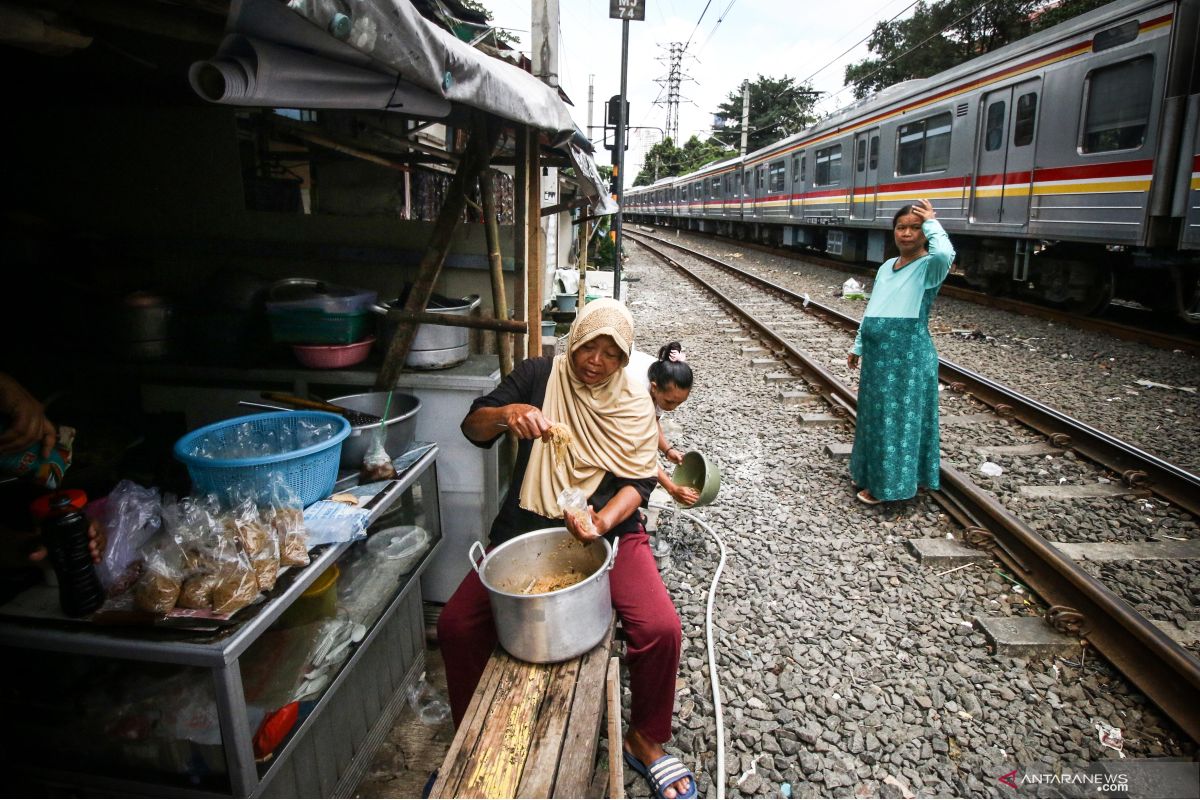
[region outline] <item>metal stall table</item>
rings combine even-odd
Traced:
[[[424,671],[424,629],[420,577],[442,543],[436,445],[420,445],[396,461],[403,469],[396,480],[356,488],[352,476],[339,482],[339,488],[364,496],[381,495],[372,508],[367,540],[328,546],[313,554],[311,565],[282,574],[269,600],[243,610],[232,624],[202,633],[161,628],[104,627],[79,621],[21,620],[12,615],[21,597],[0,608],[0,652],[10,679],[2,689],[6,723],[4,755],[10,774],[43,783],[126,794],[267,797],[350,796],[404,703],[406,690]],[[322,635],[339,625],[358,633],[358,642],[346,644],[348,656],[323,673],[327,681],[291,710],[287,707],[298,682],[313,674]],[[374,533],[399,525],[418,525],[430,534],[426,551],[402,560],[374,544],[386,542]],[[311,610],[313,582],[336,575],[337,616],[296,617]],[[296,711],[296,723],[270,754],[262,753],[263,718],[279,719],[280,710]]]

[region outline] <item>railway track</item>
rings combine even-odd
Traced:
[[[1048,604],[1046,619],[1059,630],[1088,640],[1195,740],[1200,741],[1200,661],[1132,607],[1121,595],[1130,593],[1127,587],[1109,588],[1062,551],[1073,535],[1043,523],[1054,516],[1053,506],[1040,508],[1041,530],[1036,530],[944,457],[942,464],[942,489],[932,496],[964,529],[963,539],[986,550]],[[763,366],[780,360],[840,416],[853,421],[857,394],[829,365],[839,363],[858,324],[855,319],[706,254],[635,232],[629,238],[712,293],[762,343]],[[973,423],[960,448],[972,447],[984,429],[994,429],[1002,442],[1014,439],[1012,421],[1020,422],[1044,437],[1040,443],[992,446],[993,451],[1048,453],[1075,452],[1100,469],[1073,460],[1069,472],[1077,480],[1091,472],[1091,480],[1116,496],[1155,494],[1195,515],[1200,514],[1200,478],[1022,395],[942,359],[939,378],[951,391],[944,399],[969,412],[958,416]],[[664,253],[656,244],[682,251],[690,266]],[[1037,511],[1037,491],[1027,497],[1025,514]],[[753,356],[759,348],[748,341],[742,352]],[[990,422],[984,422],[983,409],[991,408]]]
[[[1187,353],[1200,354],[1200,339],[1146,328],[1100,317],[1088,316],[1008,297],[999,297],[962,286],[945,283],[939,294],[993,308],[1070,326],[1082,330],[1106,334],[1122,340],[1139,343],[1166,350],[1179,350]],[[839,271],[874,276],[876,269],[862,267],[846,262],[758,243],[728,239],[716,235],[689,231],[689,233],[743,248],[781,257],[800,260]]]

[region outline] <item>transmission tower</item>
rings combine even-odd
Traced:
[[[683,71],[682,62],[685,51],[685,43],[673,42],[659,46],[667,50],[667,56],[660,56],[659,60],[668,66],[668,74],[655,80],[664,88],[654,105],[665,106],[667,110],[664,128],[665,135],[671,138],[678,147],[679,141],[679,107],[681,100],[681,85],[684,80],[692,80]]]

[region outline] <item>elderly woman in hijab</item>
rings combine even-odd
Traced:
[[[581,310],[571,330],[566,354],[526,359],[490,394],[477,399],[461,425],[464,435],[479,447],[491,447],[507,429],[520,440],[510,489],[489,533],[491,547],[530,531],[563,524],[579,540],[620,537],[617,559],[610,575],[611,600],[628,636],[627,660],[632,698],[632,715],[624,743],[626,762],[648,779],[654,796],[687,798],[696,794],[691,773],[661,747],[670,737],[681,636],[680,620],[659,574],[638,511],[655,487],[657,430],[653,404],[645,390],[628,379],[625,369],[634,336],[633,319],[622,303],[608,298],[590,302]],[[497,639],[487,592],[475,571],[470,571],[445,607],[437,625],[444,660],[454,724],[460,724]],[[591,525],[580,524],[558,506],[558,494],[567,487],[579,487],[588,498]],[[565,465],[557,465],[549,433],[554,424],[565,426],[571,435]]]

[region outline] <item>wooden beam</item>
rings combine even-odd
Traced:
[[[594,768],[605,703],[605,685],[607,664],[611,649],[612,633],[611,627],[604,640],[582,657],[578,682],[571,706],[570,718],[562,750],[563,755],[559,766],[552,798],[573,798],[584,797],[589,789]]]
[[[547,691],[539,709],[529,751],[524,760],[522,775],[515,797],[522,798],[550,798],[559,766],[562,757],[562,748],[568,717],[564,710],[572,706],[581,660],[577,658],[553,665]]]
[[[409,294],[403,311],[424,312],[433,293],[457,226],[465,208],[467,188],[476,182],[480,173],[487,167],[500,131],[499,126],[489,124],[484,114],[476,112],[470,140],[463,159],[450,183],[428,244],[419,266],[417,278]],[[375,384],[377,389],[384,390],[393,388],[401,373],[415,335],[417,324],[403,321],[397,328],[388,347]]]
[[[426,311],[416,312],[398,309],[389,311],[387,315],[389,319],[407,323],[414,323],[497,331],[508,333],[527,333],[527,324],[523,321],[457,314],[440,314]]]
[[[508,320],[508,311],[504,281],[500,245],[499,228],[493,180],[495,173],[488,171],[481,175],[479,181],[484,220],[490,272],[494,314],[497,320]],[[514,367],[511,337],[501,332],[497,337],[497,345],[502,377],[509,375]],[[523,328],[522,332],[528,332],[528,325],[517,322]]]
[[[623,744],[620,675],[618,658],[614,656],[609,660],[606,678],[607,718],[608,770],[609,797],[619,799],[624,798]]]
[[[540,211],[540,216],[544,217],[554,215],[564,211],[588,205],[588,200],[585,198],[575,198],[575,199],[550,206],[542,207]]]
[[[408,164],[404,164],[367,151],[355,146],[340,142],[325,133],[312,130],[308,125],[278,117],[271,120],[271,125],[289,135],[295,136],[314,145],[400,172],[408,172],[411,168]]]

